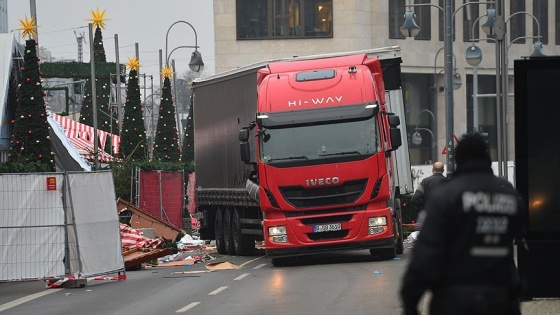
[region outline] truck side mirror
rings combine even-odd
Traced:
[[[388,115],[388,123],[390,127],[396,127],[400,125],[400,120],[399,116],[394,115],[390,115],[389,117]]]
[[[249,129],[245,128],[244,128],[239,131],[239,137],[238,135],[239,141],[243,142],[247,142],[249,138]]]
[[[240,143],[240,156],[242,161],[247,164],[250,164],[250,147],[248,142],[246,141]]]
[[[399,128],[392,128],[394,127],[390,128],[391,146],[392,150],[396,150],[398,148],[402,145],[402,140],[400,130]],[[398,117],[397,116],[393,116],[396,117],[398,120]]]

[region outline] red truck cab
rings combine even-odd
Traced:
[[[356,55],[294,61],[272,62],[257,72],[257,110],[255,122],[240,132],[242,160],[249,162],[249,147],[257,148],[256,176],[246,185],[251,195],[258,198],[263,215],[263,230],[266,252],[275,264],[280,264],[288,257],[342,249],[370,249],[371,254],[387,260],[403,252],[402,226],[398,193],[395,189],[392,152],[402,144],[398,116],[387,111],[385,91],[380,61],[365,54]],[[256,138],[249,137],[249,130],[256,129]]]

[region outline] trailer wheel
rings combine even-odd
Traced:
[[[223,210],[217,207],[215,213],[214,228],[215,236],[216,248],[219,254],[223,254],[225,253],[224,244],[224,240],[223,235],[224,237],[223,228]]]
[[[404,239],[402,221],[402,214],[401,203],[400,199],[396,199],[395,202],[395,211],[396,217],[395,221],[396,241],[396,250],[397,254],[402,254],[404,251]]]
[[[233,245],[232,220],[232,212],[230,207],[226,207],[225,212],[224,210],[223,225],[223,229],[224,245],[225,253],[229,255],[235,255],[235,250]]]
[[[254,255],[255,251],[255,240],[253,236],[241,233],[241,217],[239,208],[234,208],[232,220],[232,226],[233,242],[234,250],[237,255],[245,256],[249,256]]]

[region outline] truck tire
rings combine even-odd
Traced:
[[[235,250],[234,250],[237,255],[245,256],[249,256],[254,255],[255,251],[255,239],[253,235],[241,234],[241,220],[242,216],[240,214],[241,211],[237,208],[234,208],[232,220],[233,245]]]
[[[395,223],[395,231],[397,232],[396,237],[396,250],[397,254],[402,254],[404,251],[404,239],[402,221],[402,212],[401,203],[400,199],[395,199],[395,212],[396,216]]]
[[[232,220],[232,212],[230,207],[226,207],[224,211],[223,222],[223,227],[224,247],[225,253],[229,255],[235,255],[235,250],[233,245]]]
[[[218,207],[216,207],[215,217],[214,224],[214,232],[216,245],[216,249],[220,255],[225,253],[224,243],[223,232],[223,210]]]

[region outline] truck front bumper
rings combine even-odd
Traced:
[[[333,244],[328,244],[304,246],[300,247],[278,248],[266,249],[265,251],[267,256],[276,257],[281,257],[309,255],[339,250],[352,250],[380,248],[392,248],[396,242],[392,236],[391,238],[352,242],[345,242]]]

